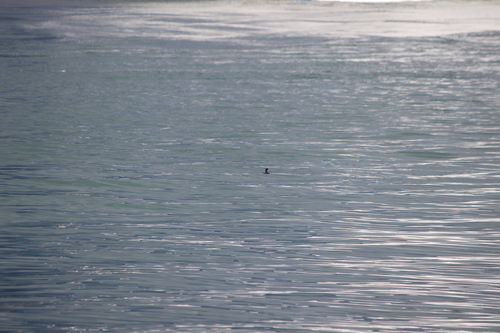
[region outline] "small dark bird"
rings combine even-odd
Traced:
[[[266,174],[270,174],[268,170],[268,169],[267,167],[263,173]]]

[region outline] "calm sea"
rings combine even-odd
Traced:
[[[386,3],[357,3],[298,1],[221,1],[189,2],[49,1],[43,3],[7,0],[0,8],[0,332],[352,332],[499,332],[500,320],[500,1],[449,1]]]

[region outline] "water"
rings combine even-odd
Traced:
[[[69,2],[40,4],[12,2],[1,5],[0,202],[0,331],[5,332],[476,332],[495,332],[500,328],[500,215],[499,12],[500,2],[439,2],[358,4],[327,2]]]

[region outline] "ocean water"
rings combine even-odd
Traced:
[[[94,1],[4,2],[0,10],[0,332],[498,332],[500,324],[500,2],[495,0],[382,3],[357,3],[298,1],[266,1],[146,2]]]

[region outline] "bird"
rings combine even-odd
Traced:
[[[267,167],[266,169],[265,167],[265,171],[262,173],[266,174],[270,174]]]

